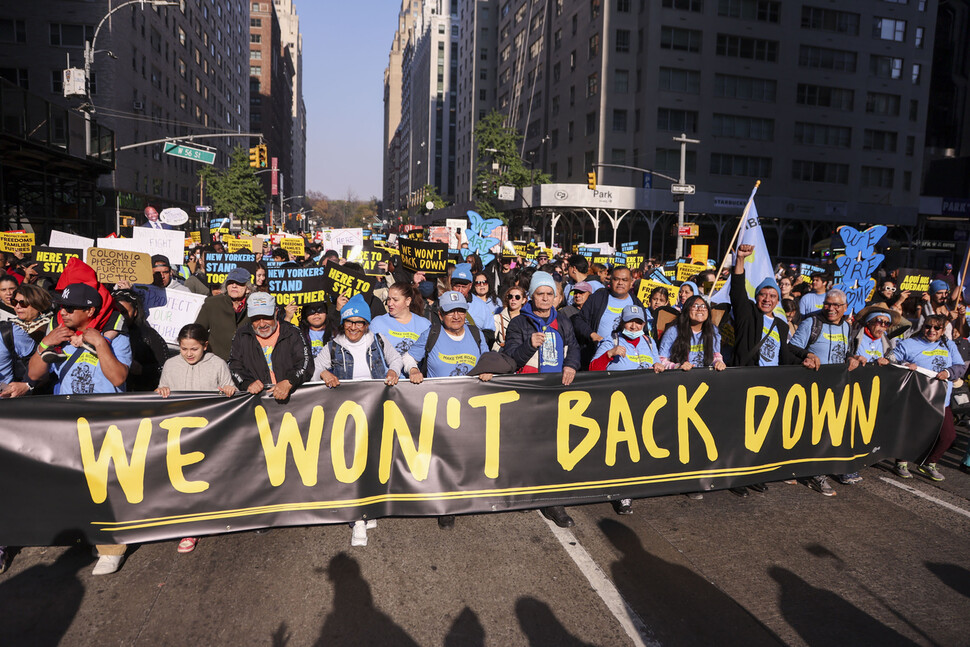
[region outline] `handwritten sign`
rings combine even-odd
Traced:
[[[345,245],[350,246],[363,245],[363,232],[362,228],[346,228],[344,229],[337,229],[323,230],[320,242],[323,244],[324,251],[333,250],[340,252]]]
[[[46,247],[40,247],[35,250],[34,259],[39,262],[38,273],[43,276],[56,280],[64,270],[67,263],[71,258],[81,258],[83,255],[83,250],[77,249]]]
[[[35,236],[33,233],[11,232],[4,232],[0,234],[0,251],[6,252],[28,254],[32,251],[35,243]]]
[[[325,265],[325,290],[332,295],[344,295],[349,298],[357,294],[371,294],[376,280],[357,271],[330,261]]]
[[[139,286],[135,289],[140,293],[147,315],[147,323],[169,344],[178,345],[178,334],[182,327],[195,322],[206,296],[180,290],[164,289],[153,286]]]
[[[845,246],[845,254],[834,259],[842,275],[839,283],[833,286],[846,294],[848,307],[846,311],[853,314],[864,308],[868,296],[874,290],[876,282],[872,275],[885,258],[883,254],[877,253],[876,246],[886,233],[888,228],[884,225],[875,225],[861,232],[850,226],[846,225],[839,227],[838,232]]]
[[[133,232],[133,239],[144,243],[147,247],[147,251],[152,255],[164,255],[172,265],[181,265],[184,261],[184,249],[185,233],[178,230],[160,230],[143,227],[134,227]]]
[[[56,230],[52,230],[50,234],[49,243],[50,247],[55,248],[86,249],[95,245],[94,239],[76,235]]]
[[[299,258],[305,256],[305,239],[301,237],[285,237],[280,242],[280,247],[288,252],[290,256]]]
[[[94,269],[100,282],[113,284],[123,280],[133,283],[149,284],[153,282],[151,255],[143,252],[120,250],[101,247],[92,247],[85,250],[86,263]]]

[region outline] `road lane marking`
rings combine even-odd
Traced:
[[[537,512],[586,578],[590,585],[603,601],[632,641],[638,647],[662,647],[653,637],[651,632],[643,621],[622,596],[612,582],[580,543],[570,530],[561,528]]]
[[[940,499],[924,493],[917,489],[889,478],[879,476],[880,480],[912,494],[937,504],[945,508],[968,518],[970,518],[970,512],[958,506],[949,503]]]

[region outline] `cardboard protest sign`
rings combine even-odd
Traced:
[[[305,246],[305,239],[301,237],[285,237],[280,242],[280,247],[288,252],[291,258],[301,258],[306,255]]]
[[[241,253],[208,253],[205,257],[207,283],[210,288],[220,287],[224,283],[229,272],[236,268],[241,267],[254,274],[257,268],[257,264],[255,254],[243,252]]]
[[[846,294],[847,302],[847,313],[854,314],[864,307],[869,294],[874,290],[876,282],[872,275],[885,258],[883,254],[877,253],[876,246],[886,233],[888,228],[884,225],[875,225],[861,232],[850,226],[846,225],[837,228],[845,246],[845,254],[834,259],[842,275],[834,288],[842,290]]]
[[[676,266],[676,280],[681,282],[689,280],[693,276],[707,269],[706,262],[703,264],[694,264],[678,263]]]
[[[49,246],[55,248],[86,249],[95,245],[94,239],[55,230],[51,230],[49,241]]]
[[[448,244],[414,241],[407,239],[399,239],[401,259],[403,267],[412,272],[423,272],[427,275],[445,275],[448,261]]]
[[[452,239],[451,233],[448,227],[439,226],[429,227],[428,234],[428,239],[432,242],[438,242],[447,244],[451,246],[452,242],[451,237]],[[453,246],[457,248],[458,244]]]
[[[690,255],[693,263],[706,266],[709,258],[709,245],[691,245],[690,250]]]
[[[279,305],[284,305],[292,301],[301,306],[306,303],[327,300],[325,269],[320,267],[294,267],[290,265],[286,267],[269,267],[268,271],[269,291],[275,295]]]
[[[56,281],[64,269],[70,258],[82,258],[84,251],[81,249],[57,248],[53,247],[37,247],[33,256],[35,260],[39,262],[38,273],[42,276],[48,277]]]
[[[363,233],[362,228],[348,228],[344,229],[331,229],[322,231],[322,238],[320,242],[323,244],[324,251],[333,250],[340,252],[345,245],[354,246],[363,244]]]
[[[358,263],[362,265],[367,275],[372,276],[380,276],[384,274],[386,270],[381,270],[378,266],[379,263],[388,261],[391,255],[387,250],[367,244],[357,247],[343,247],[343,256],[346,260]]]
[[[100,282],[112,284],[124,280],[132,283],[149,284],[153,283],[153,274],[150,254],[144,252],[130,251],[100,247],[91,247],[85,251],[85,262],[94,269]]]
[[[901,291],[909,291],[912,293],[917,294],[928,291],[930,282],[932,279],[932,271],[913,268],[899,268],[898,273],[899,278],[898,289]]]
[[[662,288],[666,289],[668,296],[668,302],[673,303],[677,302],[679,288],[671,284],[654,281],[647,279],[640,279],[639,284],[637,298],[645,305],[649,304],[650,295],[655,288]]]
[[[0,251],[15,253],[30,254],[35,244],[35,236],[33,233],[11,232],[0,233]]]
[[[184,263],[184,247],[185,233],[178,230],[163,230],[136,226],[133,230],[133,240],[142,241],[147,245],[147,251],[152,255],[164,255],[172,265],[180,265]]]
[[[191,240],[196,244],[201,244],[202,240],[202,236],[201,231],[191,231],[190,234]]]
[[[376,282],[373,278],[354,270],[330,261],[325,265],[325,290],[332,295],[338,295],[343,294],[349,298],[357,294],[367,295],[371,293]]]
[[[206,296],[180,290],[165,289],[152,286],[138,286],[136,289],[142,298],[143,305],[147,313],[147,323],[169,344],[178,345],[178,334],[182,327],[195,322]]]

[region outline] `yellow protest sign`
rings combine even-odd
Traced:
[[[280,247],[288,252],[291,257],[301,257],[305,256],[305,240],[301,237],[285,237],[280,242]]]
[[[676,280],[681,282],[689,280],[693,276],[707,269],[706,264],[692,264],[678,263],[676,267]]]
[[[189,231],[191,241],[197,244],[201,244],[202,240],[200,231]]]
[[[709,257],[709,245],[691,245],[690,250],[690,255],[694,264],[704,265],[706,267]]]
[[[227,253],[234,253],[245,250],[253,252],[253,242],[251,238],[241,238],[224,238],[223,241],[225,245]]]
[[[28,254],[32,251],[35,244],[35,235],[32,233],[8,232],[4,232],[0,234],[0,251],[7,252]]]
[[[668,299],[669,303],[675,303],[677,300],[678,287],[676,286],[646,279],[641,279],[639,283],[638,298],[644,305],[649,307],[649,300],[651,292],[655,289],[659,287],[666,289],[668,293]]]

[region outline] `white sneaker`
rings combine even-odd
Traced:
[[[366,523],[362,520],[354,522],[351,543],[352,546],[367,546],[367,540]]]
[[[93,575],[102,575],[113,574],[119,570],[124,560],[125,556],[123,555],[102,555],[99,558],[92,572]]]

